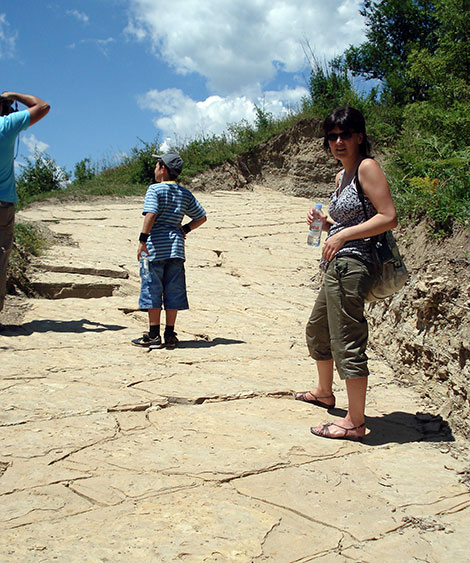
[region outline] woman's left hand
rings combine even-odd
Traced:
[[[326,262],[330,262],[334,257],[339,250],[343,247],[346,240],[342,235],[342,230],[329,238],[325,242],[323,246],[322,252],[322,256]]]

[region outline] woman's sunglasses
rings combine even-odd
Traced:
[[[331,142],[335,142],[339,138],[342,140],[347,140],[351,138],[354,132],[350,131],[342,131],[344,132],[336,133],[330,133],[326,135],[327,140]]]

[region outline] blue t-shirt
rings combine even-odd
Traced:
[[[7,116],[0,117],[0,201],[11,202],[15,202],[18,200],[15,186],[14,163],[14,159],[15,141],[20,132],[26,129],[30,123],[30,114],[28,110],[14,112]]]
[[[150,212],[155,214],[156,218],[147,241],[150,261],[163,260],[171,258],[178,258],[185,259],[184,237],[180,229],[181,224],[185,215],[195,220],[202,219],[206,214],[204,209],[192,193],[186,188],[172,181],[149,185],[146,194],[142,215]]]

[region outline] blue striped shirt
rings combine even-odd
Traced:
[[[185,214],[195,220],[202,219],[206,214],[205,210],[191,192],[186,188],[172,181],[149,185],[146,194],[142,214],[154,213],[156,218],[147,241],[150,261],[163,260],[170,258],[178,258],[185,259],[185,253],[184,236],[180,229]]]

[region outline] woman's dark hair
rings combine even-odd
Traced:
[[[363,140],[359,147],[360,154],[365,157],[370,157],[370,143],[367,137],[364,117],[360,111],[351,107],[344,107],[337,109],[325,119],[323,123],[324,137],[324,150],[329,151],[330,149],[327,137],[328,133],[333,129],[337,127],[343,131],[349,131],[363,134]]]

